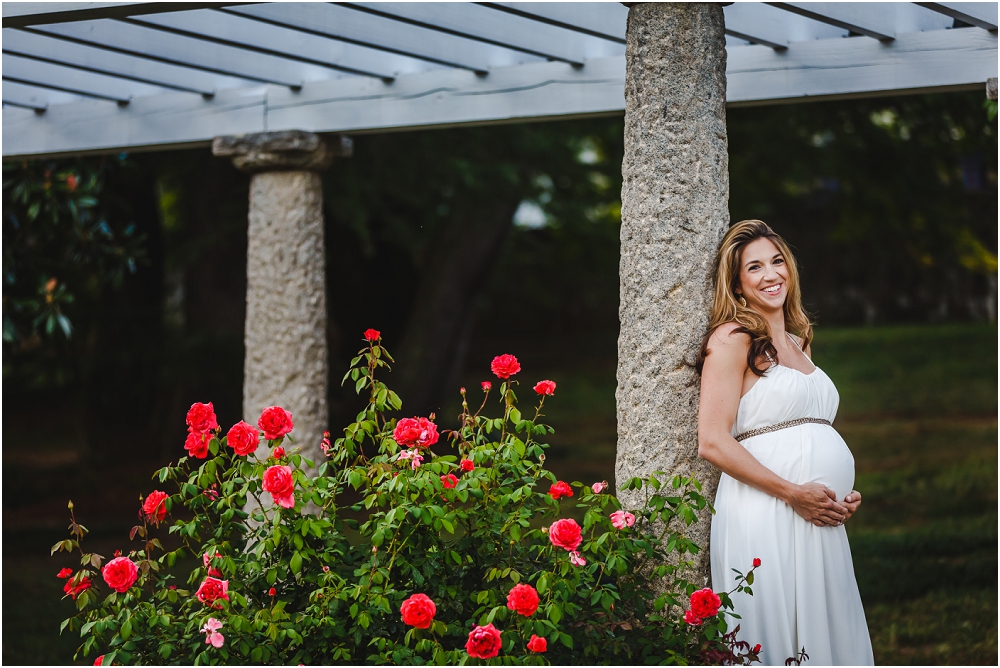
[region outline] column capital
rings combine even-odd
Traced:
[[[214,156],[231,158],[235,166],[242,171],[251,172],[300,170],[305,171],[323,171],[335,157],[350,157],[353,147],[352,139],[342,135],[329,140],[314,133],[297,130],[276,131],[216,137],[212,143],[212,151]]]

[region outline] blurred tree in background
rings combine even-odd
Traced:
[[[482,357],[515,348],[528,364],[613,364],[617,329],[622,120],[602,119],[357,136],[354,157],[337,163],[324,175],[331,368],[341,368],[356,346],[356,334],[371,325],[402,345],[395,383],[409,398],[407,411],[434,410],[459,378],[466,355]],[[174,418],[189,403],[211,396],[222,414],[239,415],[241,403],[248,177],[202,150],[5,166],[4,205],[4,401],[29,392],[61,392],[74,400],[78,436],[96,449],[111,448],[124,437],[95,416],[126,406],[151,455],[172,452],[184,429]],[[732,219],[763,218],[793,243],[801,264],[807,304],[823,325],[996,319],[997,121],[975,92],[734,109],[729,110]],[[387,296],[360,323],[351,320],[364,285]],[[331,424],[354,411],[349,394],[332,389]],[[497,310],[524,314],[524,327],[499,326],[487,313]]]

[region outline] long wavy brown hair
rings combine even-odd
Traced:
[[[757,239],[766,238],[772,241],[784,258],[788,272],[787,294],[783,307],[786,330],[800,337],[803,349],[809,345],[813,337],[812,324],[802,305],[798,268],[793,255],[786,242],[765,223],[759,220],[744,220],[733,225],[724,236],[716,258],[714,294],[709,327],[703,339],[695,365],[696,371],[701,374],[708,351],[708,341],[713,332],[722,324],[735,321],[739,326],[734,332],[749,334],[751,342],[747,358],[748,367],[756,376],[763,376],[766,369],[758,368],[758,361],[778,357],[770,335],[766,321],[758,312],[740,303],[736,291],[740,286],[740,272],[743,250],[746,246]]]

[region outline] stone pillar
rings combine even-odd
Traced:
[[[697,417],[700,378],[686,362],[693,362],[708,322],[714,256],[728,224],[728,160],[725,116],[726,56],[722,5],[705,3],[635,3],[629,10],[627,33],[620,278],[620,328],[616,395],[618,426],[616,476],[619,486],[632,476],[661,472],[698,476],[706,498],[714,499],[719,473],[697,455]],[[689,534],[703,549],[696,559],[692,580],[699,586],[709,578],[708,546],[710,515],[705,513]],[[625,505],[641,506],[644,493],[618,491]]]
[[[265,407],[278,404],[291,412],[294,420],[293,440],[285,450],[301,449],[302,454],[315,461],[321,458],[320,442],[327,425],[328,367],[324,232],[322,186],[318,172],[326,168],[336,154],[349,155],[350,142],[344,138],[336,149],[315,134],[297,131],[218,137],[213,141],[213,154],[231,158],[237,168],[252,173],[249,207],[243,408],[244,419],[254,425]]]

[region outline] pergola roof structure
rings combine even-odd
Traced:
[[[216,136],[292,129],[316,132],[366,132],[620,113],[624,108],[626,6],[616,2],[562,3],[191,3],[170,2],[4,3],[2,44],[3,158],[13,158],[206,145]],[[997,2],[893,3],[736,3],[725,7],[728,60],[728,103],[741,105],[905,92],[978,88],[997,73]]]

